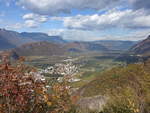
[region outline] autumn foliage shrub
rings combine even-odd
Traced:
[[[127,100],[127,97],[124,97],[124,99],[119,99],[119,98],[114,101],[116,102],[110,103],[109,103],[106,105],[101,113],[139,113],[139,109],[135,102],[132,100],[128,98]]]
[[[22,57],[14,64],[12,65],[8,59],[9,59],[8,55],[4,54],[2,58],[2,62],[0,65],[0,113],[66,113],[71,111],[73,105],[72,102],[70,94],[70,90],[68,86],[67,87],[67,82],[63,82],[59,83],[59,82],[52,84],[54,85],[49,87],[51,88],[46,88],[47,83],[48,82],[38,77],[36,72],[34,68],[30,68],[22,63],[25,59]]]

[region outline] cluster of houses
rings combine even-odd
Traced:
[[[75,76],[78,72],[78,67],[71,62],[66,62],[64,63],[58,63],[53,66],[50,66],[44,69],[40,69],[39,72],[41,75],[44,74],[46,74],[50,76],[51,78],[51,75],[54,75],[53,77],[55,77],[56,74],[56,77],[58,77],[58,80],[61,81],[64,76],[69,76],[70,77],[69,81],[72,82],[76,82],[81,80],[79,78],[78,80]]]

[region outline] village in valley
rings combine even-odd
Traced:
[[[74,59],[71,59],[70,57],[67,59],[62,61],[65,61],[62,63],[57,63],[52,66],[47,66],[47,67],[43,69],[39,69],[38,72],[40,75],[43,75],[47,77],[48,78],[57,78],[58,81],[61,82],[62,78],[65,78],[63,77],[68,76],[69,78],[69,82],[77,82],[81,80],[77,78],[76,75],[79,71],[79,67],[77,66],[73,63]]]

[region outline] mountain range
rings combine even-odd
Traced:
[[[128,41],[114,40],[101,40],[99,41],[94,41],[94,43],[99,44],[100,44],[111,50],[118,50],[125,51],[129,49],[131,49],[129,48],[138,43],[138,41]]]
[[[0,50],[4,50],[18,47],[25,44],[35,42],[45,41],[49,42],[58,43],[65,43],[65,39],[64,41],[60,36],[48,36],[47,34],[43,33],[28,33],[26,32],[20,33],[13,31],[2,29],[0,29]]]
[[[13,53],[14,55],[14,53],[20,56],[44,56],[59,55],[63,55],[66,51],[63,47],[62,45],[48,42],[44,41],[45,42],[37,42],[26,44],[11,50]]]
[[[77,53],[93,51],[97,51],[101,52],[103,51],[107,51],[108,49],[103,46],[102,46],[95,44],[80,42],[65,43],[63,44],[53,43],[45,41],[41,42],[37,42],[25,44],[16,48],[10,50],[14,53],[20,56],[43,56],[60,55],[64,55],[64,54],[72,52]]]
[[[59,36],[49,36],[48,34],[44,33],[37,33],[39,32],[33,33],[23,32],[19,34],[24,38],[25,39],[31,40],[29,39],[31,39],[35,42],[45,41],[49,42],[60,43],[65,43],[66,41],[61,38],[63,37]]]
[[[25,56],[30,54],[31,55],[57,55],[64,54],[67,52],[82,52],[95,51],[102,52],[118,50],[121,51],[125,51],[129,49],[134,45],[137,44],[137,41],[129,41],[111,40],[101,40],[88,42],[78,41],[70,41],[72,42],[63,39],[61,36],[49,36],[49,35],[45,33],[35,32],[30,32],[32,33],[25,32],[19,33],[19,32],[2,29],[0,29],[0,50],[8,50],[13,49],[11,50],[21,55],[25,55]]]

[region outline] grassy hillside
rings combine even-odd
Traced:
[[[110,70],[98,75],[95,80],[94,80],[81,88],[80,91],[79,91],[82,97],[92,97],[97,95],[101,95],[109,97],[108,106],[109,106],[104,113],[148,113],[150,109],[150,69],[149,71],[150,65],[150,61],[148,61],[142,64],[131,64],[126,67],[120,67],[114,68]],[[139,112],[126,112],[124,111],[127,107],[129,110],[128,106],[132,103],[133,103],[135,108],[137,108]],[[115,110],[121,109],[125,112],[117,112],[119,111],[114,112]],[[129,106],[132,107],[134,106]],[[113,108],[113,111],[110,110],[112,110]]]

